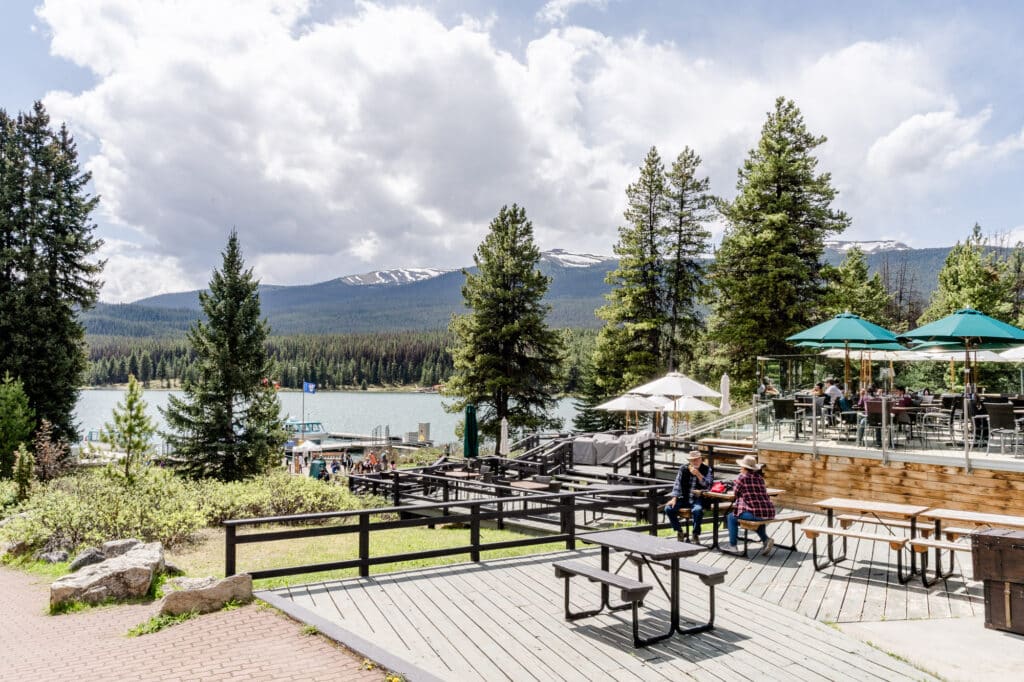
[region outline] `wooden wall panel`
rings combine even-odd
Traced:
[[[842,497],[1024,516],[1024,472],[1000,471],[977,468],[968,474],[962,467],[907,462],[891,462],[886,465],[875,459],[821,454],[816,459],[810,454],[761,449],[758,453],[759,461],[765,465],[765,476],[769,486],[785,489],[786,493],[780,497],[781,507],[814,510],[813,502],[830,497]]]

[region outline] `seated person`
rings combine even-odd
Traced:
[[[673,485],[672,496],[663,509],[679,541],[687,541],[682,529],[678,517],[680,509],[685,505],[690,511],[693,527],[692,542],[698,545],[703,511],[703,498],[700,493],[710,488],[713,480],[712,470],[708,465],[703,463],[701,454],[696,450],[689,453],[688,462],[680,467]]]
[[[823,382],[817,382],[811,391],[812,397],[822,397],[825,395],[824,386]]]
[[[830,403],[833,405],[837,405],[839,400],[843,397],[843,390],[837,385],[836,380],[832,378],[826,379],[825,393],[830,399]]]
[[[779,397],[779,392],[775,386],[774,386],[770,377],[763,377],[761,382],[757,390],[758,395],[763,398]]]
[[[731,553],[738,553],[738,540],[739,520],[760,521],[774,519],[776,512],[774,505],[768,494],[762,471],[762,465],[758,464],[754,455],[747,455],[739,461],[741,472],[734,482],[733,492],[735,497],[732,509],[726,518],[729,536],[729,545],[724,551]],[[770,554],[775,542],[768,537],[764,525],[758,527],[757,534],[763,544],[762,555]]]

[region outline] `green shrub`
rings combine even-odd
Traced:
[[[204,515],[208,525],[215,526],[228,519],[288,515],[346,510],[384,506],[383,499],[353,496],[345,486],[332,485],[307,477],[290,475],[284,472],[275,472],[239,482],[200,481],[195,484],[200,489]]]
[[[101,543],[111,539],[135,537],[145,541],[159,541],[170,547],[183,542],[205,524],[196,490],[169,471],[151,468],[132,483],[104,471],[84,472],[51,481],[21,506],[26,515],[13,520],[0,531],[6,537],[25,540],[33,547],[41,546],[51,539],[58,540],[73,548]]]
[[[12,480],[0,480],[0,518],[5,510],[14,506],[17,502],[17,484]]]

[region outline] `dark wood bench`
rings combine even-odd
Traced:
[[[796,549],[797,538],[796,533],[797,527],[805,521],[810,515],[806,513],[796,512],[784,512],[776,515],[773,519],[758,521],[738,519],[738,524],[744,530],[742,556],[746,557],[748,554],[748,535],[750,531],[756,532],[759,528],[771,524],[785,522],[789,522],[791,526],[791,545],[784,545],[776,543],[776,547],[789,550],[791,552]]]
[[[564,579],[564,606],[565,618],[570,621],[596,615],[606,608],[613,611],[631,608],[632,616],[632,630],[634,645],[639,648],[642,644],[639,636],[638,617],[638,606],[642,604],[644,597],[649,593],[653,586],[579,561],[567,560],[554,563],[555,577]],[[602,583],[601,604],[597,609],[575,612],[570,609],[570,580],[576,576],[586,577],[592,582]],[[609,601],[608,594],[609,588],[619,589],[622,604],[612,605]]]
[[[821,570],[833,563],[838,563],[847,559],[847,542],[848,538],[860,539],[875,542],[886,542],[897,555],[897,577],[900,583],[904,584],[909,581],[911,574],[903,575],[903,551],[906,547],[909,538],[885,534],[876,534],[837,528],[819,527],[805,527],[801,529],[812,542],[812,560],[816,570]],[[821,535],[829,538],[828,549],[828,560],[823,563],[818,562],[817,543],[817,538]],[[841,537],[843,542],[842,556],[834,557],[830,539],[834,537]]]
[[[915,538],[908,541],[912,551],[921,554],[921,575],[923,584],[927,588],[941,580],[950,577],[954,571],[954,552],[959,551],[972,552],[972,544],[945,540]],[[928,555],[928,549],[937,549],[935,572],[934,578],[928,579],[927,575]],[[941,550],[949,550],[949,569],[943,574],[941,564]],[[945,528],[942,533],[945,534]]]

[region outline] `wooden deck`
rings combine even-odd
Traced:
[[[333,636],[371,657],[360,645],[367,643],[414,666],[408,679],[495,680],[606,679],[624,680],[734,679],[860,680],[933,679],[929,674],[843,634],[831,623],[951,617],[979,614],[984,610],[979,585],[958,575],[925,591],[919,580],[902,586],[895,579],[895,560],[887,546],[851,540],[849,551],[852,561],[815,573],[809,555],[810,543],[800,534],[799,551],[776,550],[772,556],[745,559],[708,551],[697,559],[729,569],[727,584],[718,588],[716,630],[691,637],[675,637],[646,649],[632,648],[628,610],[569,623],[563,619],[562,581],[555,578],[551,563],[572,556],[597,563],[598,551],[582,544],[583,550],[434,568],[280,589],[257,595],[306,622],[334,624]],[[667,627],[667,599],[655,588],[641,612],[641,632]],[[691,603],[683,605],[683,618],[706,619],[707,590],[695,577],[683,575],[683,587],[694,595]],[[599,586],[577,578],[573,584],[573,608],[591,607]],[[788,524],[773,533],[777,541],[788,541]],[[815,516],[810,523],[822,524],[825,517]],[[969,554],[958,559],[963,570]]]

